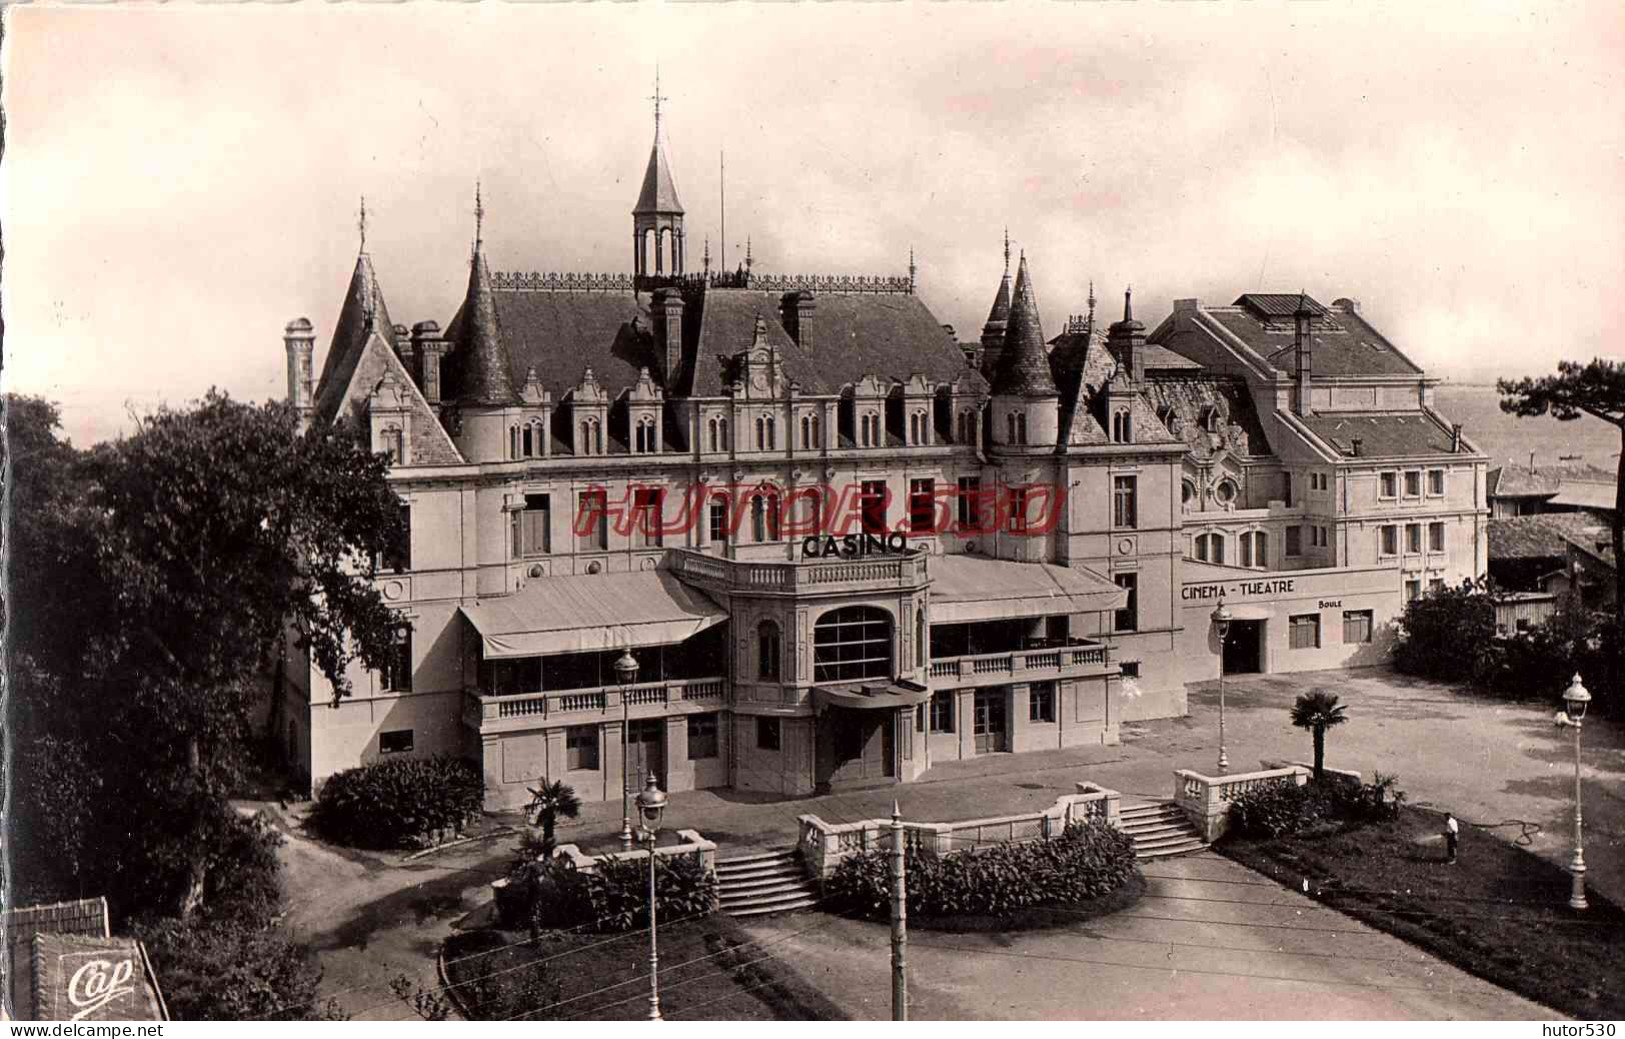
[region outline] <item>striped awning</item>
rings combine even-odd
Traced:
[[[1043,563],[1026,563],[964,555],[944,555],[930,557],[930,620],[934,623],[955,623],[1093,612],[1122,608],[1128,599],[1126,590],[1087,569]]]
[[[680,643],[706,629],[727,620],[727,613],[706,595],[683,584],[668,571],[654,570],[623,574],[579,575],[533,579],[515,595],[484,599],[460,608],[482,638],[484,660],[591,652]]]

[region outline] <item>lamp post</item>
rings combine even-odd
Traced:
[[[651,772],[643,790],[637,797],[642,822],[641,831],[648,841],[649,855],[649,965],[650,978],[649,1020],[661,1020],[658,979],[656,871],[656,842],[662,816],[669,796],[659,788],[655,777]]]
[[[1582,910],[1588,907],[1585,891],[1585,866],[1583,856],[1583,841],[1581,795],[1581,736],[1582,724],[1591,696],[1582,684],[1580,676],[1577,672],[1563,694],[1568,723],[1574,728],[1575,766],[1574,831],[1574,851],[1570,866],[1572,885],[1569,904],[1572,909]]]
[[[1228,765],[1225,732],[1225,669],[1223,657],[1225,643],[1232,618],[1232,613],[1224,602],[1224,598],[1221,591],[1218,604],[1211,614],[1211,620],[1217,634],[1219,646],[1219,739],[1218,770],[1222,773],[1227,771]]]
[[[620,687],[623,712],[622,741],[622,786],[623,814],[620,838],[624,850],[630,850],[634,841],[629,812],[630,795],[628,769],[629,688],[638,674],[640,664],[628,649],[623,649],[622,655],[611,665],[617,682]]]

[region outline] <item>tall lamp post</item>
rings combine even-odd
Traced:
[[[623,649],[622,655],[611,665],[617,682],[620,687],[623,710],[622,743],[622,788],[623,814],[620,838],[624,850],[630,850],[634,840],[629,811],[630,791],[628,769],[629,688],[636,678],[639,670],[639,663],[628,649]]]
[[[1585,866],[1583,856],[1583,841],[1581,795],[1581,736],[1582,724],[1591,696],[1582,684],[1580,676],[1577,672],[1563,694],[1567,717],[1566,721],[1574,728],[1575,766],[1574,814],[1574,851],[1570,866],[1572,885],[1569,906],[1580,911],[1588,908],[1585,890]]]
[[[1222,774],[1228,767],[1225,731],[1225,667],[1223,657],[1226,640],[1233,614],[1225,604],[1221,591],[1218,604],[1211,614],[1211,620],[1217,635],[1219,646],[1219,739],[1218,768]]]
[[[655,777],[651,772],[643,790],[637,797],[642,822],[641,833],[648,840],[649,856],[649,969],[650,975],[649,1020],[661,1020],[658,979],[656,869],[656,842],[662,816],[669,796],[659,788]]]

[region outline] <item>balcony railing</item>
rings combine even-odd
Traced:
[[[981,676],[1003,676],[1034,672],[1057,672],[1075,668],[1104,668],[1107,664],[1106,646],[1087,640],[1070,640],[1069,644],[1059,648],[1043,648],[932,659],[928,675],[934,679],[951,679]]]
[[[672,552],[672,566],[680,576],[701,583],[753,591],[785,591],[840,584],[872,586],[912,586],[925,580],[927,566],[925,554],[919,552],[887,557],[856,560],[809,560],[798,562],[756,562],[724,559],[688,550]]]
[[[473,689],[465,692],[465,719],[473,726],[483,728],[513,722],[529,723],[564,716],[568,719],[621,712],[623,695],[626,708],[641,716],[649,715],[649,708],[684,702],[696,703],[721,702],[724,694],[724,678],[720,677],[641,683],[622,688],[618,686],[499,695],[489,694]]]

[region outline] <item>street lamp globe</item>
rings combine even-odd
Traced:
[[[644,823],[644,828],[651,836],[658,831],[663,813],[668,803],[668,795],[660,789],[655,778],[651,773],[643,790],[636,798],[639,810]]]
[[[639,663],[629,650],[624,650],[619,658],[614,661],[612,665],[618,684],[625,686],[631,684],[635,679],[639,670]]]
[[[1576,722],[1582,721],[1592,697],[1581,681],[1581,677],[1577,672],[1562,695],[1570,721]]]
[[[1221,594],[1218,604],[1211,614],[1211,619],[1219,639],[1223,640],[1227,635],[1228,629],[1233,617],[1232,611],[1227,607]]]

